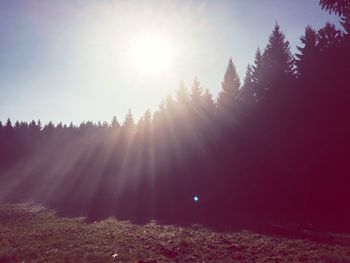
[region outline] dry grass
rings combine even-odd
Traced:
[[[185,227],[159,225],[153,222],[146,225],[136,225],[128,222],[112,219],[86,224],[82,218],[57,218],[54,213],[41,208],[23,205],[0,205],[0,262],[140,262],[264,262],[350,262],[350,248],[346,243],[335,240],[331,242],[320,242],[307,239],[295,239],[277,236],[270,236],[244,231],[229,233],[214,232],[199,226],[183,228]]]

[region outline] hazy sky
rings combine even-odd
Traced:
[[[245,67],[252,62],[257,46],[264,48],[277,20],[294,50],[305,27],[309,24],[318,29],[328,21],[336,23],[338,18],[320,9],[317,0],[244,0],[218,1],[164,1],[62,0],[0,0],[0,120],[4,121],[9,117],[14,120],[25,120],[40,119],[46,122],[50,120],[76,123],[86,120],[110,120],[114,114],[121,121],[129,107],[138,117],[148,108],[155,110],[164,96],[174,91],[182,79],[189,86],[196,75],[204,88],[209,88],[215,96],[219,90],[228,60],[231,56],[240,75],[244,77]],[[152,34],[164,40],[172,51],[172,59],[169,65],[156,74],[150,74],[136,66],[130,55],[130,48],[141,34]]]

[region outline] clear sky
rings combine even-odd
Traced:
[[[154,1],[71,0],[0,0],[0,120],[4,121],[9,117],[14,120],[25,120],[40,119],[45,122],[49,120],[78,123],[84,120],[110,121],[115,114],[121,121],[130,107],[138,118],[147,108],[156,109],[164,96],[175,91],[182,79],[189,86],[196,75],[204,88],[209,88],[214,95],[218,93],[228,60],[231,56],[242,79],[247,65],[252,62],[257,47],[264,48],[277,20],[294,50],[306,25],[311,25],[317,29],[329,21],[337,24],[338,18],[320,9],[317,0],[287,0],[169,1],[164,0]],[[146,46],[155,45],[151,51],[140,46]],[[151,36],[151,41],[146,40]]]

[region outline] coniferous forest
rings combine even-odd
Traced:
[[[83,122],[79,125],[48,122],[44,125],[38,119],[28,123],[9,119],[0,125],[0,197],[3,202],[42,204],[68,216],[86,216],[92,220],[113,216],[141,223],[154,219],[163,223],[186,224],[196,223],[216,227],[235,227],[255,225],[292,224],[324,230],[350,230],[350,158],[350,18],[348,1],[321,1],[321,7],[339,15],[341,28],[329,23],[320,28],[306,27],[300,38],[296,54],[292,53],[288,40],[277,22],[267,38],[267,46],[256,49],[252,64],[247,66],[245,78],[241,80],[236,71],[234,58],[229,59],[226,71],[223,75],[222,86],[217,98],[204,88],[196,77],[191,84],[181,82],[175,94],[164,98],[156,112],[147,111],[137,122],[130,110],[124,119],[115,117],[109,122]]]

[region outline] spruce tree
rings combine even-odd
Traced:
[[[322,51],[324,51],[330,48],[334,48],[341,43],[342,39],[341,31],[336,29],[335,25],[334,24],[326,23],[326,25],[318,31],[318,48]]]
[[[183,106],[183,105],[187,105],[189,102],[189,95],[187,91],[186,87],[183,80],[182,82],[181,80],[180,85],[176,92],[176,99],[177,103]]]
[[[52,123],[50,120],[48,124],[44,126],[43,131],[46,135],[50,135],[55,131],[55,127],[53,123]]]
[[[294,59],[292,54],[290,50],[289,42],[285,38],[284,33],[280,29],[280,27],[277,22],[273,31],[269,38],[268,43],[265,49],[263,56],[263,60],[264,70],[268,75],[270,77],[287,75],[292,76],[294,72]]]
[[[119,123],[116,116],[113,116],[111,124],[111,128],[114,129],[116,129],[120,128],[120,124]]]
[[[13,128],[12,123],[10,119],[11,118],[8,118],[6,123],[5,126],[5,131],[7,132],[11,132]]]
[[[253,75],[254,74],[253,67],[250,65],[248,65],[246,70],[246,74],[244,79],[244,83],[240,91],[240,100],[243,104],[248,105],[254,104],[256,101],[256,95],[254,90]]]
[[[260,48],[257,48],[257,50],[255,56],[254,65],[252,65],[252,83],[256,101],[258,102],[263,96],[265,89],[262,84],[263,68],[263,57]]]
[[[222,89],[219,94],[218,97],[218,101],[217,101],[219,109],[224,110],[228,110],[232,109],[238,95],[238,93],[241,83],[240,85],[240,80],[238,75],[236,71],[235,65],[233,63],[231,58],[230,58],[222,84]]]
[[[311,71],[314,66],[315,68],[316,56],[318,55],[317,38],[317,32],[310,26],[305,27],[305,32],[303,36],[302,35],[300,39],[303,46],[304,47],[301,47],[297,46],[297,50],[298,49],[300,53],[296,54],[296,58],[295,65],[296,63],[297,77],[301,77]]]
[[[198,77],[195,77],[191,90],[191,101],[193,106],[198,107],[201,103],[202,95],[203,92],[199,82],[197,78]]]
[[[18,120],[15,122],[14,128],[15,130],[19,130],[20,128],[20,124]]]
[[[133,115],[131,111],[131,109],[129,109],[124,121],[123,126],[126,131],[134,131],[135,127],[135,124]]]
[[[203,95],[203,100],[202,98],[203,103],[203,107],[206,111],[210,113],[214,113],[216,105],[215,104],[214,99],[213,101],[213,96],[208,89],[206,89]]]
[[[289,42],[285,39],[285,35],[280,29],[279,25],[276,23],[273,31],[269,38],[268,43],[264,51],[263,58],[263,67],[262,72],[261,87],[259,87],[258,97],[258,101],[262,102],[266,105],[270,105],[270,107],[277,107],[270,103],[273,101],[277,103],[284,103],[287,92],[294,86],[293,79],[294,81],[294,59],[290,49]]]

